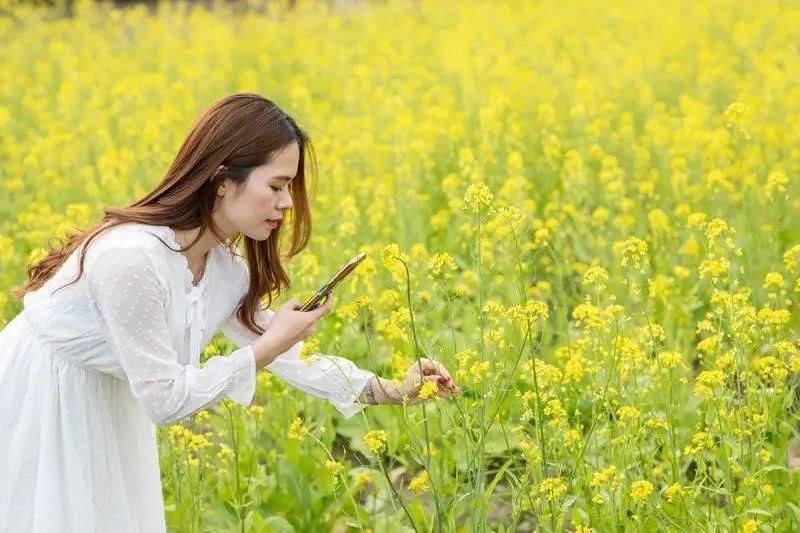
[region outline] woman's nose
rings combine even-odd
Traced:
[[[279,204],[281,209],[288,209],[292,207],[293,205],[291,194],[290,195],[287,191],[284,196],[282,196],[280,201]]]

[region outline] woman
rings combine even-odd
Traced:
[[[290,286],[280,260],[279,235],[287,214],[291,213],[291,257],[305,248],[312,227],[306,193],[307,156],[314,156],[307,136],[289,116],[267,99],[250,93],[232,95],[212,104],[192,127],[163,181],[147,196],[126,208],[107,208],[105,219],[82,234],[70,236],[66,245],[28,268],[30,281],[16,293],[25,307],[0,333],[0,531],[147,531],[165,531],[154,424],[172,424],[226,398],[246,406],[253,401],[256,371],[266,368],[294,387],[331,403],[348,418],[369,404],[420,403],[417,393],[425,380],[437,382],[440,397],[449,398],[461,392],[441,365],[428,359],[412,365],[399,388],[341,357],[314,355],[308,361],[299,359],[303,339],[314,333],[317,322],[333,309],[332,295],[318,309],[302,313],[298,299],[290,300],[273,312],[267,308],[274,296]],[[200,368],[201,350],[218,329],[240,347],[227,356],[213,356]],[[244,257],[236,253],[239,237],[243,237]]]

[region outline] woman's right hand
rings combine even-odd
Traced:
[[[323,304],[313,310],[304,312],[299,310],[302,305],[298,299],[292,299],[281,305],[272,317],[265,331],[253,345],[256,356],[258,368],[264,367],[280,354],[285,352],[300,341],[314,334],[316,330],[316,324],[321,318],[330,313],[333,307],[333,294],[329,292]]]

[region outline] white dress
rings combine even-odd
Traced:
[[[255,359],[250,345],[258,336],[244,327],[234,314],[248,287],[247,263],[220,244],[211,250],[202,280],[196,287],[185,255],[169,250],[157,237],[178,250],[174,232],[169,227],[127,223],[106,231],[89,244],[80,281],[61,290],[52,291],[75,278],[79,248],[43,287],[24,296],[24,309],[0,333],[0,532],[155,532],[166,531],[154,425],[172,424],[227,397],[247,407],[255,392]],[[299,359],[302,341],[265,367],[291,386],[334,405],[347,418],[366,407],[354,400],[373,375],[344,358],[315,353],[310,364]],[[201,351],[219,329],[240,348],[225,356],[212,357],[200,368]],[[265,328],[274,313],[262,306],[256,319]]]

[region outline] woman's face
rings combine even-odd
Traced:
[[[236,188],[234,182],[227,180],[219,186],[217,203],[214,214],[217,223],[229,237],[239,232],[252,239],[260,241],[266,240],[277,226],[267,220],[276,220],[278,224],[282,224],[285,210],[292,208],[293,204],[289,191],[289,183],[296,175],[298,169],[300,153],[298,144],[294,141],[274,156],[269,163],[253,168],[245,183]]]

